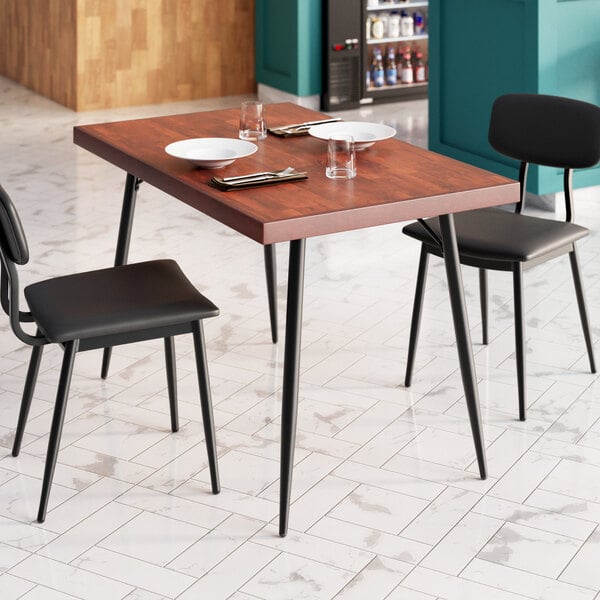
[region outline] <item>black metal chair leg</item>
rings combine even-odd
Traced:
[[[569,254],[570,261],[576,293],[578,306],[588,355],[590,366],[591,373],[596,373],[596,370],[593,346],[585,298],[575,246]]]
[[[137,193],[141,180],[133,175],[128,173],[126,178],[119,229],[116,248],[114,265],[119,266],[127,263]],[[101,379],[107,379],[109,367],[112,352],[112,348],[105,348],[103,352],[103,357],[101,371]]]
[[[206,352],[203,329],[202,323],[197,321],[192,323],[193,336],[198,380],[199,384],[201,405],[208,458],[211,480],[212,492],[217,495],[220,491],[220,487],[217,457],[215,431],[211,394],[209,380]]]
[[[101,378],[105,380],[108,376],[109,367],[112,354],[112,347],[107,347],[109,348],[104,348],[103,353],[102,363],[101,370]]]
[[[487,273],[487,269],[479,269],[480,304],[481,308],[482,332],[482,344],[487,345],[489,340],[488,335],[488,296]]]
[[[421,250],[415,293],[411,323],[407,364],[405,376],[405,387],[410,387],[412,380],[412,374],[414,366],[414,362],[419,334],[422,308],[424,297],[427,272],[428,268],[429,254],[423,244]]]
[[[449,214],[440,216],[439,220],[442,237],[443,251],[446,269],[453,320],[462,379],[481,479],[487,479],[487,470],[485,450],[479,405],[477,383],[471,341],[464,298],[464,294],[453,216]]]
[[[519,418],[522,422],[526,420],[526,394],[525,371],[525,335],[523,291],[523,271],[521,263],[513,263],[513,282],[515,325],[516,359],[519,409]]]
[[[284,538],[287,533],[289,517],[289,512],[296,431],[298,400],[301,337],[305,250],[305,239],[290,241],[286,325],[282,396],[281,437],[280,485],[280,510],[279,535]]]
[[[68,395],[71,379],[75,356],[79,346],[79,340],[65,343],[64,355],[61,370],[51,428],[50,433],[43,480],[41,496],[37,520],[39,523],[43,523],[45,519],[51,485],[53,479],[67,404]]]
[[[270,321],[272,339],[273,343],[277,343],[278,339],[278,318],[277,295],[276,251],[275,244],[264,245],[264,258],[268,297]]]
[[[20,409],[19,417],[12,450],[12,456],[17,457],[19,454],[34,391],[44,346],[33,346],[25,383]]]
[[[174,338],[172,337],[166,337],[164,341],[165,354],[168,391],[172,432],[177,432],[179,429],[178,406],[177,391],[176,364]]]

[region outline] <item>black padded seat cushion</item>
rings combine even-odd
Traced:
[[[64,342],[77,339],[81,340],[110,335],[115,335],[159,327],[167,327],[218,315],[219,309],[195,289],[174,260],[157,260],[60,277],[33,284],[25,288],[24,294],[38,327],[51,342]]]
[[[586,236],[589,231],[585,228],[574,224],[517,214],[493,208],[457,213],[454,216],[459,251],[461,255],[477,258],[517,262],[527,262],[557,250]],[[414,222],[402,228],[405,234],[429,245],[433,245],[430,237],[420,223]],[[435,233],[441,237],[439,221],[436,217],[425,220]]]

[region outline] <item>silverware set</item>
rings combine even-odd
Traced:
[[[286,175],[296,174],[294,167],[288,167],[279,171],[272,171],[260,172],[237,176],[222,178],[223,182],[230,184],[243,183],[254,181],[260,181],[268,179],[285,177]]]
[[[307,132],[312,126],[329,123],[336,122],[342,119],[338,117],[336,118],[331,118],[322,120],[305,122],[303,123],[291,124],[274,128],[269,128],[269,132],[273,133],[277,135],[287,134],[288,135],[293,134],[297,134]]]
[[[211,179],[210,183],[221,189],[229,189],[242,188],[280,182],[306,179],[309,175],[305,172],[298,172],[292,167],[288,167],[278,171],[267,171],[223,178],[215,177]]]

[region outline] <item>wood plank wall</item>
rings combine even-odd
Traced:
[[[70,108],[76,108],[75,54],[76,42],[76,0],[0,0],[0,74],[14,80],[23,85]]]
[[[227,95],[253,93],[256,88],[254,65],[254,0],[0,0],[0,73],[76,110],[85,110],[169,102]]]
[[[158,103],[237,94],[252,93],[256,87],[254,72],[254,0],[78,0],[78,56],[77,61],[78,109]]]

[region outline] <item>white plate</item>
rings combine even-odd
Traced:
[[[248,156],[256,152],[258,148],[254,143],[233,138],[195,138],[178,141],[168,145],[165,150],[169,155],[187,160],[194,165],[203,168],[220,168],[230,164],[236,159]]]
[[[358,122],[349,122],[341,121],[314,126],[309,129],[309,134],[314,137],[325,140],[327,140],[333,135],[350,135],[354,138],[356,150],[363,150],[371,146],[376,142],[390,138],[396,134],[396,130],[389,126],[378,123]]]

